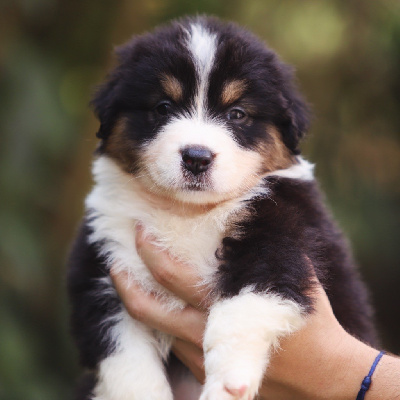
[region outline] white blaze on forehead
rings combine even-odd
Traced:
[[[198,81],[198,86],[195,101],[195,111],[198,117],[203,117],[206,104],[206,96],[208,88],[208,80],[213,64],[217,45],[216,40],[216,35],[207,30],[207,28],[198,23],[190,26],[188,42],[188,48],[192,55],[196,69]]]
[[[192,53],[195,59],[197,66],[202,72],[207,73],[211,68],[215,53],[216,47],[216,35],[209,32],[206,28],[199,24],[193,24],[190,28],[189,49]]]

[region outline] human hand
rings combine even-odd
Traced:
[[[281,339],[280,349],[273,354],[259,393],[259,398],[263,400],[274,399],[355,399],[359,386],[366,372],[366,366],[371,364],[377,352],[346,333],[334,317],[329,301],[322,287],[318,284],[313,294],[315,301],[315,311],[310,315],[304,328],[288,337]],[[189,304],[183,310],[167,311],[153,295],[146,293],[134,284],[127,285],[127,280],[125,275],[110,272],[116,288],[127,310],[131,316],[149,326],[174,336],[173,352],[192,372],[199,382],[204,382],[202,339],[207,319],[208,295],[207,287],[200,286],[200,280],[191,267],[175,260],[166,252],[162,251],[139,231],[136,236],[136,244],[138,253],[157,281]]]

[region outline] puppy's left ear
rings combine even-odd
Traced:
[[[111,132],[117,117],[116,95],[118,82],[119,82],[118,74],[115,72],[109,76],[107,81],[98,88],[91,102],[91,104],[94,108],[95,113],[100,122],[100,127],[96,135],[100,139],[107,139]]]
[[[307,104],[297,92],[296,88],[292,87],[287,93],[283,93],[285,108],[285,115],[282,121],[281,130],[283,140],[286,146],[296,155],[300,153],[299,145],[300,141],[304,136],[309,128],[310,122],[310,112]]]
[[[283,114],[281,117],[279,126],[285,145],[291,150],[293,154],[300,154],[299,143],[304,136],[309,128],[310,122],[310,108],[302,96],[293,82],[293,74],[291,68],[286,65],[282,67],[284,85],[282,87],[280,99],[283,110]]]

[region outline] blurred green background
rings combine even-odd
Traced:
[[[379,0],[245,0],[111,0],[2,0],[0,7],[0,297],[0,400],[61,400],[71,398],[71,388],[78,372],[75,350],[68,335],[67,308],[64,280],[66,252],[82,212],[83,199],[90,186],[90,170],[91,154],[96,144],[95,135],[97,124],[88,106],[91,93],[112,63],[111,53],[114,46],[173,17],[196,13],[210,13],[242,24],[261,36],[288,62],[295,65],[300,86],[314,109],[315,118],[310,134],[303,146],[306,157],[317,164],[316,171],[333,212],[351,241],[363,275],[370,288],[385,349],[400,353],[400,211],[400,1]]]

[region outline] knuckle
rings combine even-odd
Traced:
[[[136,232],[135,237],[135,243],[137,250],[142,249],[145,243],[145,239],[143,234],[140,232]]]
[[[202,355],[198,355],[195,359],[195,364],[198,369],[201,370],[204,368],[204,356]]]
[[[203,347],[203,341],[201,337],[195,333],[193,333],[189,339],[191,343],[193,343],[197,348],[202,349]]]
[[[128,310],[129,310],[129,314],[135,319],[139,321],[144,321],[147,314],[146,309],[146,302],[139,296],[133,296],[129,303]]]
[[[175,274],[173,270],[168,264],[169,263],[161,263],[163,264],[158,264],[153,268],[152,272],[154,277],[157,282],[164,286],[169,284],[174,281],[175,278]]]
[[[184,338],[187,342],[191,343],[199,349],[203,349],[203,338],[202,336],[197,329],[193,328],[189,329],[185,332],[185,338]]]

